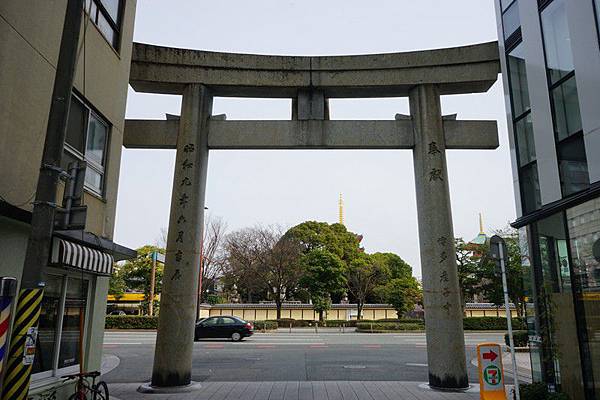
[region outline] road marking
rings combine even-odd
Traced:
[[[418,363],[407,363],[404,365],[408,366],[423,367],[428,367],[428,364]]]
[[[368,345],[363,345],[363,347],[368,348],[381,348],[382,346],[378,344],[366,344]]]
[[[144,343],[138,342],[111,342],[107,343],[104,343],[104,345],[141,345]]]
[[[261,343],[255,342],[257,343],[248,342],[248,344],[253,344],[257,346],[260,345],[270,345],[291,346],[295,346],[316,345],[326,345],[325,343],[321,342],[313,343],[315,342],[291,342],[287,343],[283,342],[265,342]],[[241,346],[245,345],[244,343],[239,345]]]

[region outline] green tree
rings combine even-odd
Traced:
[[[152,266],[152,260],[151,253],[157,251],[163,255],[166,249],[151,245],[147,245],[137,249],[138,255],[136,258],[127,261],[119,270],[119,275],[124,282],[127,289],[134,291],[144,292],[145,297],[143,313],[147,313],[150,299],[150,289]],[[156,263],[155,288],[155,295],[161,292],[163,272],[163,267],[162,263]]]
[[[371,255],[370,256],[374,262],[381,266],[390,279],[412,277],[412,267],[407,263],[399,256],[393,253],[382,253],[378,252]]]
[[[398,319],[402,318],[404,314],[413,310],[416,304],[422,302],[422,289],[419,283],[414,277],[410,276],[411,277],[394,278],[376,289],[383,300],[393,306],[397,313]]]
[[[357,319],[361,319],[363,307],[368,296],[374,294],[377,287],[382,285],[386,278],[386,269],[367,254],[361,253],[355,259],[351,261],[347,271],[347,275],[348,289],[356,301],[357,307]]]
[[[301,256],[301,248],[298,242],[284,236],[279,229],[272,227],[259,227],[241,230],[228,235],[225,241],[225,251],[228,262],[227,273],[232,278],[246,277],[263,290],[267,291],[275,303],[277,310],[277,319],[281,318],[281,310],[283,302],[290,298],[292,292],[298,286],[302,271],[298,261]]]
[[[463,303],[477,294],[483,295],[486,300],[499,306],[504,304],[502,281],[495,263],[489,256],[489,243],[478,245],[471,243],[466,243],[461,239],[456,239],[456,253],[459,281]],[[506,264],[508,292],[510,301],[514,303],[518,317],[524,315],[525,297],[525,290],[523,281],[524,275],[524,268],[522,264],[522,257],[517,232],[513,228],[507,228],[496,233],[503,237],[507,246],[508,255]]]
[[[326,250],[340,258],[343,262],[347,264],[357,256],[361,251],[360,246],[360,237],[346,229],[344,225],[340,224],[328,224],[324,222],[308,221],[290,228],[286,233],[285,236],[298,242],[302,247],[305,254],[313,250],[321,249]]]
[[[472,301],[473,297],[482,292],[482,286],[481,281],[482,277],[481,254],[485,249],[483,245],[476,245],[469,243],[465,243],[462,238],[455,238],[456,255],[459,283],[461,291],[461,300],[463,312],[467,301]]]
[[[319,320],[323,322],[323,314],[330,309],[331,301],[330,295],[336,293],[342,292],[346,284],[345,269],[345,265],[338,256],[324,249],[315,248],[309,251],[300,258],[300,263],[303,270],[303,274],[299,282],[301,287],[306,288],[313,303],[314,308],[319,314]]]
[[[121,271],[121,267],[115,266],[113,273],[110,277],[109,282],[109,287],[108,294],[113,296],[118,299],[126,292],[127,286],[122,276]]]
[[[505,241],[508,254],[505,265],[507,278],[507,286],[509,299],[515,306],[516,312],[519,317],[524,315],[525,299],[525,290],[523,281],[524,269],[522,263],[522,256],[520,248],[518,236],[515,230],[509,229],[498,231],[498,233]],[[502,278],[499,272],[500,268],[495,266],[495,261],[491,260],[489,256],[489,246],[486,246],[482,255],[480,276],[482,280],[482,292],[489,301],[497,305],[504,305],[504,300]]]

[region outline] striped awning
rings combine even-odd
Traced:
[[[80,269],[93,273],[103,275],[111,275],[114,261],[112,255],[103,252],[92,248],[61,239],[55,238],[53,242],[52,256],[51,260],[52,264],[68,267]]]

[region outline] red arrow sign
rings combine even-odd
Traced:
[[[490,352],[484,353],[483,354],[483,359],[486,360],[490,360],[492,363],[498,356],[499,355],[492,350],[488,351]]]

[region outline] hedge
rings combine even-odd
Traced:
[[[252,321],[255,330],[274,330],[278,329],[278,325],[277,321]]]
[[[467,317],[463,319],[463,325],[465,330],[507,330],[507,319],[504,317]],[[521,318],[512,318],[513,325],[513,329],[518,330],[525,330],[526,326],[524,320]]]
[[[307,327],[314,326],[316,322],[317,321],[305,320],[298,320],[287,318],[280,318],[282,319],[273,320],[269,320],[267,321],[272,321],[277,323],[279,327],[284,328],[289,328],[290,324],[292,324],[292,327]]]
[[[142,316],[106,316],[105,325],[105,329],[157,329],[158,325],[158,317]]]
[[[374,322],[386,322],[405,323],[411,323],[424,324],[424,319],[412,318],[395,319],[391,319],[387,318],[389,319],[379,319]]]
[[[423,330],[425,325],[421,323],[403,322],[357,322],[357,332],[375,332],[400,331],[404,331]]]
[[[521,400],[569,400],[569,397],[564,393],[549,393],[548,389],[545,383],[537,382],[539,383],[525,384],[519,384],[520,396]],[[515,395],[512,396],[513,400],[516,399]]]
[[[515,330],[517,331],[513,331],[513,338],[515,347],[527,347],[528,345],[528,331],[524,330]],[[504,337],[505,337],[505,342],[507,346],[510,346],[508,333],[506,333]]]

